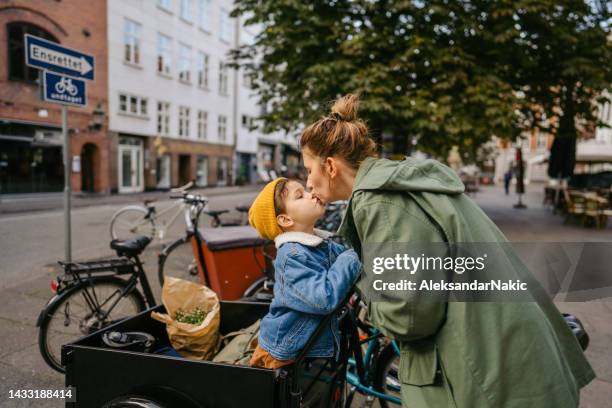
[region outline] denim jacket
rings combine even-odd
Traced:
[[[296,358],[321,321],[340,304],[360,274],[361,264],[356,253],[329,239],[325,239],[324,231],[315,230],[316,235],[298,232],[283,233],[276,238],[277,255],[274,263],[275,271],[274,297],[267,315],[262,319],[259,340],[260,346],[276,359],[287,360]],[[324,330],[307,355],[309,357],[334,357],[334,348],[338,351],[339,337],[338,318],[334,316],[328,329]]]

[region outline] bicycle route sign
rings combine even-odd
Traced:
[[[86,86],[85,81],[73,78],[47,71],[43,71],[42,94],[43,99],[47,101],[82,107],[86,105],[87,101],[86,94]]]
[[[32,67],[52,71],[79,79],[94,80],[94,57],[84,53],[38,37],[26,34],[24,39],[26,48],[26,64]]]

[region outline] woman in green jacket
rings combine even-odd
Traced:
[[[385,334],[400,343],[400,373],[402,401],[406,407],[455,407],[460,408],[497,407],[578,407],[581,388],[590,382],[595,376],[579,345],[558,310],[537,284],[531,286],[533,302],[454,302],[424,301],[423,294],[408,293],[399,301],[382,301],[373,298],[363,278],[357,287],[368,305],[369,320]],[[463,193],[465,187],[452,170],[436,161],[407,158],[401,161],[377,159],[375,143],[369,138],[365,124],[356,117],[358,98],[350,94],[336,101],[329,115],[308,126],[303,132],[300,142],[305,167],[308,173],[307,186],[322,203],[349,199],[349,205],[339,232],[363,258],[362,248],[382,243],[508,243],[502,233],[474,202]],[[534,278],[512,251],[496,260],[496,270],[532,283]]]

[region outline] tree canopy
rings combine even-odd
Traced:
[[[575,137],[576,120],[594,121],[595,99],[612,83],[612,48],[606,36],[610,13],[602,3],[571,0],[367,0],[336,0],[304,2],[293,0],[236,0],[233,14],[259,29],[254,41],[232,51],[234,66],[241,65],[252,76],[254,90],[268,109],[261,119],[265,131],[282,130],[295,131],[326,113],[329,103],[340,95],[351,92],[361,94],[360,116],[367,121],[373,136],[380,142],[391,138],[396,153],[406,153],[412,145],[437,157],[445,157],[454,144],[473,160],[479,147],[493,137],[514,138],[527,128],[540,127]]]

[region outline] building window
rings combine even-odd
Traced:
[[[125,19],[124,26],[124,61],[137,65],[140,64],[140,54],[141,32],[141,25],[129,19]]]
[[[200,110],[199,112],[198,110],[197,125],[197,133],[198,139],[206,139],[207,137],[207,128],[208,116],[206,111],[204,111]]]
[[[169,132],[170,126],[169,127],[170,120],[170,103],[166,102],[159,101],[157,107],[157,133],[160,135],[169,135],[170,131]]]
[[[148,99],[144,97],[139,96],[125,93],[119,93],[119,113],[129,114],[137,116],[147,117],[148,113]]]
[[[190,107],[180,106],[179,109],[179,127],[178,131],[179,137],[189,137],[190,117]]]
[[[180,43],[179,54],[178,68],[179,72],[179,80],[188,83],[191,81],[190,73],[191,67],[191,47],[181,44]]]
[[[222,41],[229,42],[231,41],[231,22],[230,18],[229,13],[225,8],[221,8],[220,17],[220,26],[219,37]]]
[[[204,156],[200,156],[197,161],[197,167],[196,174],[197,178],[196,182],[198,187],[203,187],[208,185],[208,159]]]
[[[167,11],[171,11],[172,9],[171,0],[158,0],[157,4],[159,6]]]
[[[211,31],[210,24],[211,4],[211,0],[198,0],[198,24],[200,28],[204,30],[209,32]]]
[[[222,62],[220,62],[219,67],[219,94],[224,95],[228,95],[228,68],[226,64]]]
[[[247,88],[251,89],[253,84],[253,77],[251,73],[247,72],[243,72],[243,86]]]
[[[10,80],[20,80],[35,83],[38,78],[38,69],[28,67],[25,63],[25,54],[24,35],[29,34],[55,42],[59,42],[55,37],[43,29],[31,24],[24,22],[13,22],[7,24],[8,60],[8,76]]]
[[[180,17],[188,22],[193,22],[193,7],[192,0],[180,0],[180,11],[179,13]]]
[[[608,102],[606,102],[602,105],[598,105],[600,106],[598,119],[602,122],[606,123],[610,122],[610,118],[612,109],[612,105]]]
[[[218,120],[218,137],[219,141],[224,141],[226,140],[227,132],[227,116],[223,115],[219,115]]]
[[[242,127],[249,130],[254,128],[255,118],[252,117],[247,115],[242,115],[241,119]]]
[[[209,56],[203,52],[199,51],[197,61],[197,76],[198,86],[202,88],[208,88],[209,82],[208,77],[209,79]]]
[[[168,75],[171,73],[171,64],[172,66],[171,57],[172,53],[171,38],[158,32],[157,45],[157,72]]]

